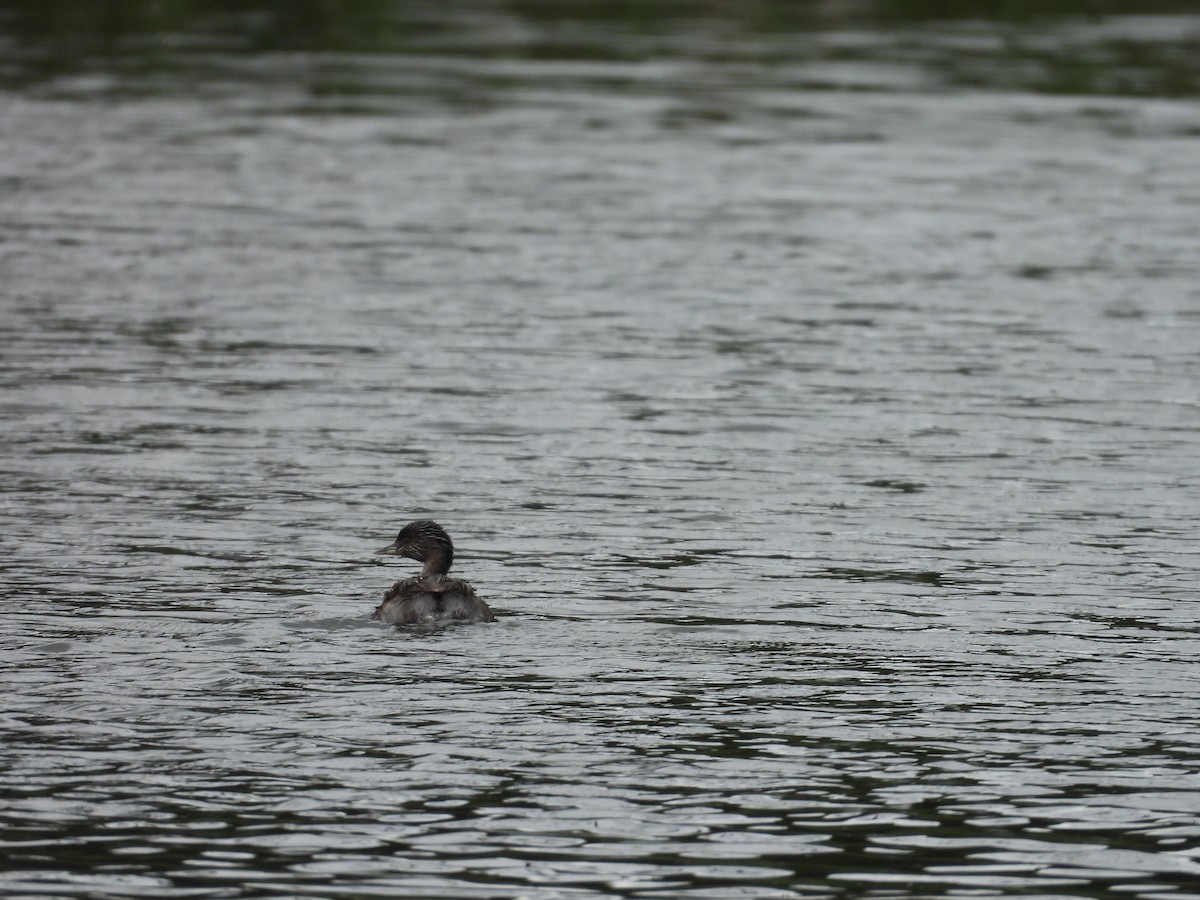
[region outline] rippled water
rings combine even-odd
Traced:
[[[305,54],[208,58],[202,80],[168,89],[80,73],[0,93],[0,338],[4,415],[0,890],[12,896],[897,897],[966,896],[1187,898],[1200,896],[1200,634],[1195,526],[1200,509],[1199,109],[1192,100],[947,90],[914,67],[865,61],[793,64],[672,57],[624,62]],[[404,630],[367,621],[382,590],[412,565],[371,556],[406,520],[433,516],[459,540],[457,568],[498,611],[498,624]]]

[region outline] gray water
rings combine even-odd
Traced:
[[[1200,633],[1195,525],[1200,511],[1200,107],[1190,98],[956,87],[900,61],[663,55],[594,61],[496,55],[210,54],[192,75],[77,70],[0,91],[0,363],[3,375],[0,891],[12,897],[412,896],[574,898],[1200,897]],[[381,592],[413,564],[372,555],[410,518],[437,518],[458,541],[456,568],[498,612],[497,624],[397,630],[368,621]],[[1169,33],[1199,27],[1182,19],[1140,23]]]

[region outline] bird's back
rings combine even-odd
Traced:
[[[399,581],[385,593],[383,601],[372,614],[372,619],[388,624],[399,625],[441,621],[492,622],[495,618],[488,606],[478,598],[470,584],[462,580],[441,575],[425,575]]]

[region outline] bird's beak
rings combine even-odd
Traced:
[[[400,548],[398,543],[394,541],[393,543],[376,551],[377,554],[384,555],[400,555]]]

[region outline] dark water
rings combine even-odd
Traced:
[[[719,898],[1200,897],[1200,556],[1194,535],[1200,508],[1200,108],[1175,73],[1200,20],[1184,17],[1071,21],[1018,34],[1050,58],[1091,51],[1094,77],[1076,91],[1042,82],[1027,58],[1000,60],[1008,24],[762,33],[707,20],[667,41],[651,26],[615,44],[605,21],[548,22],[489,7],[430,31],[426,51],[195,49],[148,58],[89,50],[64,60],[24,33],[0,96],[0,372],[3,376],[0,892],[10,896],[363,896]],[[436,517],[459,539],[457,567],[501,615],[496,625],[392,630],[366,620],[383,589],[410,566],[372,557],[406,519]]]

